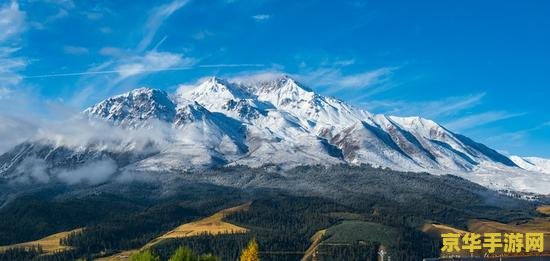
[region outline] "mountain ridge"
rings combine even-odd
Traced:
[[[427,172],[434,174],[457,174],[479,183],[501,189],[529,190],[531,185],[524,185],[539,169],[521,169],[517,162],[482,144],[449,130],[433,121],[419,117],[402,117],[374,114],[347,104],[340,100],[318,94],[286,75],[278,75],[270,77],[230,80],[209,77],[192,88],[180,89],[175,94],[169,94],[161,90],[148,88],[139,88],[126,93],[108,98],[82,112],[87,118],[102,121],[122,129],[154,129],[158,122],[167,126],[167,142],[162,146],[150,145],[154,148],[148,156],[139,151],[120,150],[135,161],[121,163],[116,160],[118,171],[163,171],[186,170],[233,165],[245,165],[253,167],[272,165],[285,169],[301,165],[364,164],[404,171]],[[550,177],[542,176],[540,182],[550,182]],[[0,165],[10,161],[10,157],[4,155],[5,160]],[[522,185],[516,187],[518,176]],[[102,154],[110,155],[111,151],[105,150]],[[56,168],[51,163],[46,169]],[[0,171],[0,176],[11,176]],[[83,163],[87,159],[81,155]]]

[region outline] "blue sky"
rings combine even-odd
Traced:
[[[436,120],[454,131],[471,137],[501,151],[524,156],[550,157],[550,107],[547,101],[550,94],[550,2],[541,0],[511,1],[348,1],[189,0],[145,1],[102,1],[32,0],[4,1],[0,1],[0,115],[48,117],[80,110],[106,97],[140,86],[150,86],[172,91],[180,84],[192,83],[205,76],[214,75],[229,77],[237,74],[272,71],[286,72],[320,93],[337,97],[373,112],[405,116],[418,115]]]

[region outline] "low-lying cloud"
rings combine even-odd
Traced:
[[[108,160],[98,161],[88,163],[74,169],[60,170],[55,176],[60,180],[70,185],[82,183],[93,185],[96,185],[108,181],[113,174],[117,172],[117,164],[113,160],[109,159]]]
[[[14,181],[17,183],[29,183],[33,182],[46,183],[50,180],[47,170],[47,166],[46,162],[42,159],[30,157],[24,159],[17,168],[15,172],[17,176]]]
[[[65,183],[69,185],[84,184],[96,185],[107,181],[117,172],[118,167],[115,161],[111,159],[97,160],[85,163],[71,168],[53,169],[48,167],[48,163],[43,159],[32,157],[26,158],[19,164],[14,173],[14,179],[10,181],[14,184],[36,184],[34,183],[44,184],[52,181]]]

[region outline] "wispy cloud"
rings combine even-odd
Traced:
[[[127,51],[120,48],[112,47],[106,46],[108,47],[104,47],[99,50],[99,54],[105,56],[119,57],[122,56],[127,53]]]
[[[163,68],[147,69],[137,70],[131,66],[127,69],[103,70],[93,70],[89,71],[68,73],[48,74],[24,76],[25,79],[32,78],[53,78],[57,77],[80,76],[110,74],[127,75],[129,74],[134,75],[148,73],[152,72],[175,71],[181,71],[202,68],[230,68],[249,67],[253,67],[257,68],[266,66],[263,64],[201,64],[197,65],[178,67]]]
[[[525,113],[516,113],[504,111],[483,111],[476,113],[469,113],[482,103],[482,101],[486,94],[485,92],[476,94],[464,96],[453,96],[431,101],[419,101],[393,100],[376,100],[365,103],[365,107],[369,110],[378,113],[390,114],[398,116],[419,116],[440,121],[448,128],[454,131],[463,131],[486,125],[492,123],[525,115]]]
[[[431,101],[421,101],[391,100],[373,100],[364,104],[365,107],[373,112],[389,114],[400,116],[417,116],[419,115],[423,117],[435,119],[443,117],[456,115],[467,109],[472,108],[480,104],[482,100],[486,95],[486,93],[478,93],[478,94],[463,96],[453,96]]]
[[[371,71],[364,72],[356,74],[347,75],[343,75],[340,79],[335,81],[336,85],[342,88],[359,88],[375,84],[385,80],[389,76],[391,75],[394,70],[393,68],[389,68],[385,67]]]
[[[168,69],[172,67],[180,66],[189,67],[193,65],[196,61],[192,58],[184,58],[181,54],[177,54],[168,52],[163,52],[151,51],[142,56],[137,56],[131,57],[122,62],[115,69],[115,71],[118,71],[119,76],[122,79],[145,72],[160,71]]]
[[[489,111],[476,114],[464,116],[454,120],[444,123],[445,126],[455,131],[462,131],[485,125],[495,122],[504,120],[525,115],[525,113],[512,113],[504,111]]]
[[[11,95],[9,94],[13,92],[9,89],[5,87],[0,86],[0,100],[7,97],[9,96],[7,95]]]
[[[265,21],[271,18],[272,17],[268,14],[259,14],[252,16],[253,19],[259,22]]]
[[[83,55],[88,53],[89,52],[88,48],[77,46],[75,46],[67,45],[63,47],[63,51],[67,54],[74,55]]]
[[[172,70],[180,70],[192,68],[191,66],[195,64],[195,59],[184,57],[180,54],[165,52],[150,51],[142,55],[137,55],[127,56],[117,60],[104,63],[104,64],[87,71],[70,73],[48,74],[28,76],[23,78],[48,78],[72,76],[87,76],[107,74],[114,74],[118,77],[114,79],[110,79],[108,83],[102,86],[104,90],[108,90],[119,83],[130,77],[154,72],[158,72]],[[114,68],[107,70],[104,68]]]
[[[331,95],[344,91],[370,88],[375,86],[379,86],[388,81],[393,73],[398,68],[392,67],[386,67],[355,73],[347,74],[342,71],[341,67],[333,67],[329,68],[321,68],[303,72],[295,76],[299,79],[299,80],[311,86],[325,86],[330,88],[324,93]],[[363,92],[363,96],[369,94],[368,92]]]
[[[31,20],[29,24],[35,29],[41,30],[46,29],[49,24],[69,16],[71,11],[76,7],[75,3],[71,0],[43,0],[44,3],[52,5],[56,8],[56,12],[46,17],[39,20]]]
[[[26,25],[25,20],[26,14],[20,10],[18,3],[16,1],[12,1],[11,3],[0,6],[0,88],[2,88],[4,93],[11,92],[10,88],[12,88],[21,81],[21,77],[18,72],[27,66],[27,60],[21,57],[17,56],[17,52],[21,49],[18,46],[19,39],[21,34],[25,29]]]
[[[190,1],[187,0],[176,0],[167,4],[160,6],[152,11],[144,27],[144,36],[140,42],[137,47],[137,51],[143,51],[149,47],[155,36],[158,30],[165,20],[169,18],[172,14],[184,6]]]
[[[20,10],[17,1],[12,1],[11,3],[0,6],[0,43],[1,43],[13,37],[17,37],[24,30],[25,26],[25,13]]]
[[[525,130],[518,130],[520,131],[506,132],[497,134],[486,137],[485,142],[490,143],[497,144],[501,144],[506,143],[507,146],[511,146],[512,144],[515,146],[520,146],[524,144],[525,140],[529,135],[529,131]],[[501,146],[503,145],[498,145]]]
[[[213,33],[208,30],[202,30],[191,36],[196,40],[202,40],[209,36],[215,35]]]
[[[104,34],[109,34],[113,32],[112,28],[110,27],[104,26],[106,27],[101,27],[100,26],[99,31]]]
[[[75,76],[82,76],[77,83],[80,87],[73,95],[69,103],[82,106],[111,94],[115,88],[119,91],[123,91],[136,84],[141,77],[154,72],[173,70],[185,70],[196,63],[195,59],[178,53],[157,51],[158,47],[164,42],[166,36],[159,41],[155,46],[151,46],[158,30],[167,19],[178,10],[186,5],[190,1],[186,0],[173,0],[173,1],[155,8],[150,12],[143,27],[141,29],[142,37],[133,49],[124,49],[113,47],[105,47],[100,50],[101,55],[109,57],[109,59],[100,64],[95,66],[84,72],[49,74],[28,76],[25,78],[41,78]],[[102,77],[99,75],[107,75]]]
[[[74,1],[70,0],[42,0],[45,2],[50,4],[54,4],[62,7],[66,9],[71,9],[75,8],[75,4]]]
[[[347,66],[351,65],[355,63],[355,59],[347,59],[345,60],[338,60],[334,62],[334,65],[341,66]]]
[[[525,149],[527,143],[532,136],[533,132],[540,131],[549,127],[550,126],[550,122],[544,122],[544,123],[536,125],[532,127],[511,131],[503,132],[499,131],[496,133],[489,133],[491,134],[483,133],[477,136],[484,136],[485,141],[496,146],[503,146],[504,143],[508,148],[512,148],[516,149],[521,150]]]
[[[16,54],[19,50],[19,48],[4,47],[0,46],[0,84],[4,88],[12,87],[20,82],[22,78],[19,73],[19,71],[25,68],[27,64],[26,59],[16,56]]]

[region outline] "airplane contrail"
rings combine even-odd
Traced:
[[[264,64],[206,64],[204,65],[189,66],[183,67],[178,67],[158,69],[144,69],[135,71],[133,70],[113,70],[93,71],[66,73],[46,74],[26,76],[20,77],[24,79],[41,78],[63,77],[72,76],[92,75],[107,74],[112,74],[128,72],[132,72],[136,74],[151,72],[172,71],[176,71],[189,70],[199,68],[221,68],[244,67],[264,67]]]

